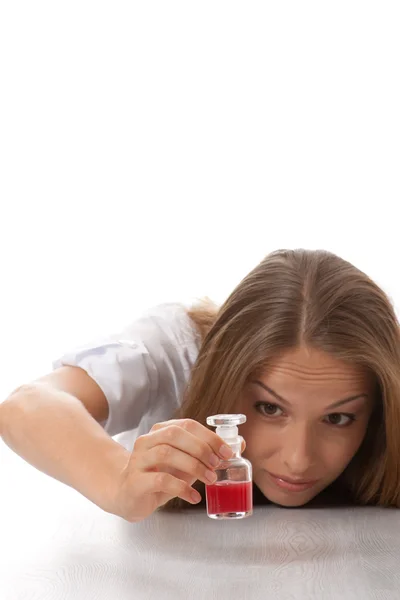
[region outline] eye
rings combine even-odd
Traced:
[[[350,425],[354,420],[355,422],[355,415],[353,414],[341,413],[332,413],[326,417],[326,421],[328,424],[340,427],[344,427]]]
[[[256,410],[261,414],[264,416],[273,417],[281,416],[283,412],[281,408],[275,404],[272,403],[258,402],[255,405]]]

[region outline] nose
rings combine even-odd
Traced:
[[[297,423],[292,425],[282,434],[281,445],[281,462],[286,466],[288,476],[299,477],[305,476],[315,463],[316,453],[315,442],[313,438],[313,433],[306,423]]]

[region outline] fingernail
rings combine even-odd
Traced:
[[[222,445],[219,451],[222,457],[227,458],[231,457],[233,453],[230,447],[226,446],[227,445]]]
[[[213,467],[217,467],[219,465],[220,461],[220,460],[214,453],[210,458],[210,463]]]
[[[191,497],[194,502],[198,502],[202,499],[201,498],[200,494],[195,491],[194,490],[191,494]]]
[[[216,479],[217,477],[215,472],[213,471],[207,470],[205,474],[206,479],[211,483],[213,483]]]

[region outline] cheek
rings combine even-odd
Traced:
[[[324,435],[317,438],[314,449],[314,454],[317,458],[316,461],[326,470],[327,474],[330,472],[334,474],[339,473],[345,468],[357,452],[361,444],[365,434],[365,428],[358,424],[354,424],[347,429],[340,431],[329,431]]]
[[[259,460],[267,458],[279,451],[280,446],[282,443],[282,432],[277,428],[269,425],[259,419],[247,415],[248,421],[239,427],[239,434],[246,440],[246,448],[243,454],[244,457],[255,463],[259,462]]]
[[[367,428],[367,423],[356,422],[351,429],[348,435],[344,436],[343,445],[343,451],[352,457],[356,454],[363,441],[366,434]]]
[[[246,443],[246,448],[245,452],[248,454],[250,450],[257,446],[261,445],[265,442],[266,436],[262,434],[259,425],[256,420],[252,418],[248,411],[246,415],[247,419],[246,423],[239,426],[239,433],[244,439]]]
[[[354,444],[345,439],[331,441],[328,439],[321,441],[318,448],[318,454],[319,460],[326,468],[326,469],[331,471],[340,470],[350,461],[356,450],[355,449]]]

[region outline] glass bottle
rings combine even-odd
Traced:
[[[242,414],[220,414],[207,417],[207,424],[216,427],[216,432],[233,451],[233,456],[229,459],[222,459],[215,471],[217,478],[216,482],[210,485],[206,485],[206,499],[208,516],[215,519],[242,518],[250,516],[253,512],[252,475],[252,466],[250,462],[241,456],[242,437],[238,435],[238,426],[246,421],[246,416]]]

